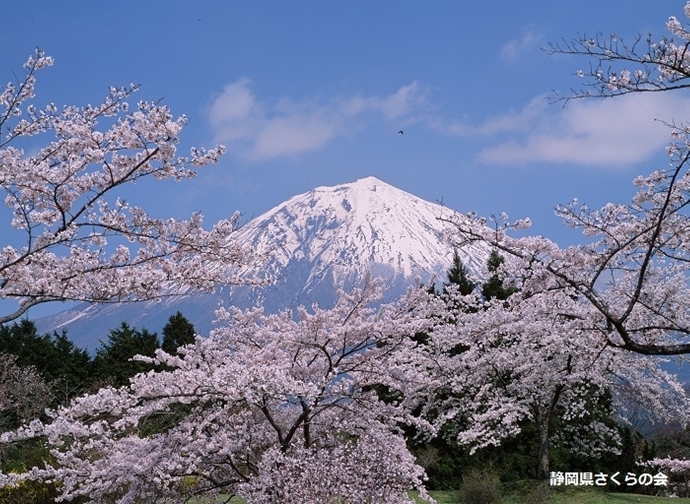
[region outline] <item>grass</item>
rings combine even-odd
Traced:
[[[636,494],[604,492],[604,491],[592,488],[561,487],[553,490],[550,503],[557,504],[627,504],[631,503],[644,504],[677,503],[675,504],[690,504],[690,499],[686,498],[678,498],[660,497]],[[506,501],[506,504],[513,503],[510,501]]]
[[[436,500],[437,504],[457,504],[456,495],[455,491],[430,491],[429,494]],[[418,492],[411,492],[412,496],[414,497],[416,502],[421,504],[427,502],[417,498],[416,493]]]
[[[548,504],[659,504],[663,503],[674,504],[690,504],[690,498],[681,499],[634,494],[606,492],[598,489],[569,487],[553,489]],[[455,492],[451,491],[428,492],[440,504],[458,504]],[[527,504],[524,493],[506,493],[499,502],[502,504]],[[417,500],[419,504],[425,501]]]
[[[663,503],[674,504],[690,504],[690,498],[671,498],[622,493],[612,493],[593,488],[573,487],[552,488],[549,504],[659,504]],[[428,493],[434,498],[438,504],[458,504],[455,491],[434,491]],[[522,492],[512,492],[505,494],[499,503],[503,504],[528,504]],[[247,504],[242,498],[234,498],[229,503],[234,504]],[[426,501],[419,500],[413,491],[412,496],[418,504],[422,504]]]

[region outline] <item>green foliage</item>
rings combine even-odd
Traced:
[[[522,494],[522,502],[525,504],[545,504],[551,501],[551,490],[545,481],[534,481],[527,491]]]
[[[122,386],[128,383],[129,378],[140,372],[147,371],[153,367],[140,362],[129,361],[133,356],[139,354],[153,357],[159,346],[158,336],[144,329],[138,330],[124,322],[116,329],[110,331],[107,342],[102,342],[94,359],[86,350],[77,348],[68,338],[66,332],[39,335],[33,322],[25,318],[19,322],[0,326],[0,353],[8,353],[16,356],[18,366],[33,366],[44,380],[53,385],[53,395],[55,399],[51,406],[66,404],[73,398],[90,391],[95,387],[106,385]],[[171,316],[163,330],[163,349],[170,353],[175,354],[179,346],[193,343],[195,337],[194,326],[180,313]]]
[[[459,293],[463,295],[469,295],[474,291],[476,284],[470,280],[467,269],[462,262],[459,256],[457,249],[455,249],[451,266],[447,273],[447,281],[444,285],[444,288],[453,285],[457,286]]]
[[[491,471],[500,476],[502,481],[509,482],[533,477],[538,450],[538,440],[536,428],[532,422],[524,422],[523,431],[514,437],[503,440],[502,444],[481,449],[470,455],[468,448],[457,443],[454,438],[452,425],[445,426],[436,438],[423,442],[410,442],[410,450],[415,456],[418,464],[424,468],[428,477],[427,488],[434,490],[444,490],[459,489],[467,474],[478,471]]]
[[[0,502],[4,504],[53,504],[58,495],[58,491],[54,484],[32,481],[25,481],[18,485],[10,487],[8,486],[0,487]]]
[[[194,343],[195,339],[195,328],[179,311],[170,317],[163,329],[163,339],[161,349],[170,354],[176,355],[178,347]]]
[[[52,405],[65,404],[72,398],[82,394],[89,389],[92,377],[91,359],[86,350],[78,349],[67,337],[66,332],[39,335],[33,322],[25,319],[17,323],[0,326],[0,353],[5,352],[16,356],[18,366],[33,366],[42,378],[52,384],[55,401]]]
[[[509,287],[507,288],[503,286],[503,278],[500,274],[499,268],[505,261],[504,257],[494,249],[491,252],[487,262],[488,271],[493,274],[482,286],[482,294],[486,300],[492,299],[505,300],[518,290],[513,287]]]
[[[46,369],[46,373],[53,373],[54,383],[54,395],[57,402],[64,405],[68,404],[71,399],[90,390],[93,379],[93,363],[91,357],[86,350],[76,348],[74,344],[68,339],[65,330],[60,334],[54,333],[52,337],[55,359],[53,365]]]
[[[7,326],[0,327],[0,351],[10,353],[17,356],[17,364],[24,366],[34,366],[37,370],[46,380],[51,381],[67,376],[71,376],[89,373],[84,368],[90,359],[86,351],[79,349],[67,338],[66,333],[59,334],[55,332],[52,336],[48,334],[39,335],[33,322],[25,319],[20,322]]]
[[[42,466],[45,460],[51,457],[49,452],[43,440],[37,439],[31,439],[0,446],[0,470],[3,472],[23,472],[27,467]]]
[[[498,475],[492,471],[488,470],[475,471],[477,470],[468,473],[463,479],[463,483],[458,492],[458,502],[461,504],[499,504],[502,492],[502,486]]]
[[[145,372],[154,368],[151,364],[130,360],[136,355],[155,357],[155,352],[159,347],[158,337],[156,333],[149,333],[146,329],[138,330],[129,326],[126,322],[122,322],[119,328],[109,331],[108,342],[101,342],[94,360],[95,378],[102,384],[108,384],[117,387],[127,385],[131,377],[138,373]]]
[[[653,457],[647,457],[652,458],[657,456],[662,458],[667,457],[681,459],[690,459],[690,425],[687,426],[669,425],[657,430],[654,434],[655,446],[658,453],[654,453]]]
[[[455,490],[462,484],[462,475],[471,462],[467,450],[459,445],[443,432],[432,439],[424,442],[408,442],[409,448],[417,462],[426,472],[428,479],[425,485],[430,490]]]

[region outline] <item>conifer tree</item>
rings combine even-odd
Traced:
[[[45,380],[53,386],[53,396],[58,403],[65,404],[72,398],[85,392],[89,389],[92,378],[92,362],[91,358],[86,350],[77,348],[68,338],[66,332],[39,335],[34,323],[26,318],[17,323],[0,326],[0,352],[4,352],[15,356],[17,365],[27,367],[31,367]]]
[[[444,289],[451,285],[456,285],[460,294],[465,295],[469,295],[474,291],[476,284],[470,280],[467,268],[465,266],[462,262],[457,249],[454,249],[454,253],[451,267],[450,268],[447,273],[447,282],[444,283]]]
[[[101,342],[94,361],[96,379],[100,381],[117,387],[127,385],[131,377],[138,373],[153,369],[150,364],[131,360],[135,355],[154,356],[156,351],[159,347],[158,334],[149,332],[145,328],[140,331],[130,326],[126,322],[122,322],[119,328],[109,331],[108,342]]]
[[[494,299],[505,300],[512,294],[518,290],[513,287],[504,287],[503,282],[503,278],[500,273],[499,270],[506,259],[495,249],[492,250],[487,261],[487,266],[488,270],[492,275],[482,286],[482,294],[486,300]]]
[[[195,331],[194,327],[183,315],[179,310],[178,312],[171,316],[163,329],[163,337],[161,349],[172,355],[176,355],[178,348],[185,345],[194,343],[195,339]]]

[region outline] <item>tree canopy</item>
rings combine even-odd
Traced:
[[[174,117],[167,107],[159,103],[140,100],[130,107],[130,101],[138,86],[114,87],[99,105],[57,107],[52,103],[40,109],[34,103],[37,74],[53,64],[52,58],[39,50],[25,62],[25,77],[16,84],[11,82],[0,93],[0,188],[5,194],[4,201],[11,211],[12,218],[9,224],[19,245],[8,243],[0,250],[0,299],[17,300],[16,309],[0,315],[0,323],[18,319],[32,306],[53,301],[119,302],[127,300],[152,299],[185,291],[172,289],[174,285],[200,290],[212,290],[215,286],[239,283],[238,268],[254,264],[253,254],[232,240],[240,215],[218,222],[208,231],[202,227],[203,216],[196,214],[185,220],[154,218],[142,208],[128,205],[119,190],[143,178],[182,180],[193,177],[200,168],[217,161],[225,150],[221,145],[208,150],[195,148],[186,156],[177,154],[179,137],[187,121],[185,116]],[[22,147],[30,137],[35,147],[28,153]]]
[[[690,270],[690,216],[687,211],[690,200],[690,129],[670,124],[669,167],[634,179],[637,190],[630,203],[608,203],[600,209],[591,209],[575,200],[556,209],[566,226],[582,231],[588,243],[562,248],[548,238],[535,236],[515,237],[512,232],[530,228],[530,219],[519,219],[512,222],[503,214],[494,220],[491,228],[486,226],[486,220],[473,213],[443,218],[452,228],[452,244],[456,247],[478,241],[487,243],[507,258],[506,268],[517,287],[534,295],[549,296],[557,290],[586,302],[589,310],[585,316],[591,328],[611,347],[649,355],[677,355],[690,353],[690,323],[688,301],[688,281]],[[627,45],[615,37],[580,38],[569,44],[550,46],[550,52],[584,57],[595,60],[589,72],[579,72],[586,80],[585,91],[576,91],[570,98],[615,97],[628,93],[673,91],[686,87],[690,57],[687,51],[690,35],[676,18],[669,19],[668,28],[677,41],[667,37],[656,43],[649,42],[643,50],[638,43]]]
[[[169,354],[176,355],[178,347],[194,343],[195,339],[195,333],[194,326],[184,317],[182,313],[178,311],[170,317],[163,329],[163,339],[161,345],[162,350]]]

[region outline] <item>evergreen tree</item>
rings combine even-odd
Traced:
[[[73,398],[89,391],[93,380],[93,361],[87,350],[78,348],[67,337],[66,330],[60,334],[54,332],[52,338],[55,360],[52,366],[45,372],[52,373],[54,380],[54,395],[58,403],[65,405]]]
[[[503,279],[499,273],[499,269],[504,262],[504,257],[495,249],[493,248],[487,261],[488,272],[493,274],[482,286],[482,294],[486,300],[496,299],[501,300],[505,300],[511,295],[518,290],[512,286],[507,288],[503,286]]]
[[[177,354],[177,349],[182,346],[194,343],[195,339],[195,330],[193,325],[179,311],[170,317],[163,329],[163,339],[161,349],[168,353],[173,355]]]
[[[50,366],[54,356],[53,353],[54,349],[48,335],[40,336],[33,322],[27,319],[22,319],[20,322],[0,327],[0,352],[5,352],[17,356],[17,364],[21,366],[33,366],[43,374],[45,369]]]
[[[140,331],[135,328],[129,326],[126,322],[122,322],[119,328],[109,331],[108,342],[101,342],[94,360],[95,376],[101,385],[106,384],[117,386],[127,385],[131,377],[138,373],[150,370],[153,366],[145,363],[131,360],[135,355],[141,355],[153,357],[159,346],[157,333],[151,333],[144,329]]]
[[[447,273],[447,282],[444,283],[444,289],[452,285],[457,286],[459,293],[463,295],[469,295],[474,291],[476,284],[469,279],[469,275],[467,269],[462,262],[457,249],[454,249],[454,253],[451,267],[450,268]]]
[[[70,399],[87,391],[90,387],[92,379],[92,363],[91,358],[86,350],[77,348],[67,337],[66,332],[49,334],[39,335],[33,322],[25,318],[18,323],[0,326],[0,353],[4,352],[16,356],[17,365],[34,368],[42,378],[53,386],[53,394],[57,404],[66,404]]]

